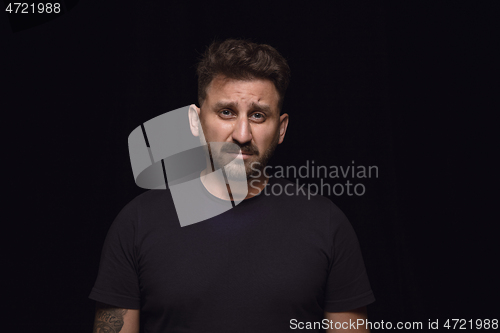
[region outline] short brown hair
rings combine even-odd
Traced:
[[[242,80],[261,79],[267,79],[274,83],[279,95],[278,107],[280,111],[283,104],[284,96],[290,80],[290,69],[284,57],[280,55],[278,51],[272,47],[266,44],[257,44],[246,40],[228,39],[221,42],[213,42],[206,50],[199,62],[197,67],[198,81],[198,100],[201,106],[206,98],[206,91],[208,86],[217,75],[222,75],[232,79]]]

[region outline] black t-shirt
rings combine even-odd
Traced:
[[[110,228],[103,248],[97,280],[89,298],[118,307],[141,310],[141,332],[167,333],[222,332],[292,332],[291,320],[298,322],[322,322],[324,311],[335,312],[348,311],[368,304],[374,301],[356,235],[345,215],[329,199],[319,196],[308,198],[295,189],[295,185],[284,179],[271,179],[264,192],[213,218],[184,227],[180,225],[169,190],[150,190],[138,196],[122,209]],[[200,183],[200,189],[214,200],[220,200],[209,193]],[[289,194],[273,195],[286,187]]]

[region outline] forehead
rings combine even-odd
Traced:
[[[273,109],[277,109],[278,105],[279,95],[273,81],[262,79],[240,80],[228,78],[223,76],[217,76],[212,81],[207,88],[206,102],[211,105],[222,101],[225,102],[237,102],[245,104],[267,104]]]

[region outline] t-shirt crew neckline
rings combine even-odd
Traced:
[[[208,198],[216,203],[222,204],[226,204],[231,201],[229,200],[225,200],[218,197],[209,192],[208,190],[202,182],[200,177],[198,177],[198,181],[197,182],[201,190]],[[238,204],[238,205],[242,204],[246,202],[252,202],[252,203],[259,200],[259,197],[263,197],[263,193],[266,189],[272,182],[272,177],[269,177],[266,185],[259,194],[247,199],[245,199]]]

